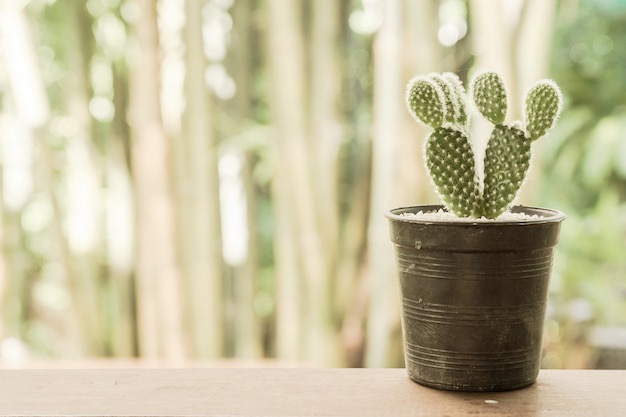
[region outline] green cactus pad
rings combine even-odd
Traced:
[[[525,102],[525,109],[526,129],[528,134],[532,140],[536,140],[544,136],[554,125],[561,111],[561,94],[559,89],[551,80],[545,80],[538,83],[528,92]]]
[[[507,109],[507,96],[503,81],[497,73],[491,72],[485,72],[478,75],[474,80],[472,87],[473,98],[476,105],[481,114],[488,120],[495,125],[502,124],[505,120]]]
[[[407,106],[411,115],[417,120],[433,128],[440,127],[444,121],[445,109],[445,100],[443,92],[437,83],[426,77],[417,77],[410,81],[407,88],[406,99]]]
[[[506,210],[515,197],[524,180],[530,164],[531,150],[531,141],[522,130],[512,126],[496,125],[492,133],[487,146],[484,164],[484,188],[482,196],[482,215],[488,218],[496,218]]]
[[[443,94],[445,101],[445,105],[444,122],[452,124],[456,124],[461,112],[461,100],[457,97],[456,90],[442,75],[435,73],[429,75],[429,79],[435,82],[440,88]]]
[[[447,72],[442,74],[442,78],[447,81],[451,88],[451,92],[453,99],[457,104],[456,106],[457,112],[456,122],[465,128],[469,128],[469,121],[466,103],[466,93],[461,81],[457,75],[451,72]]]
[[[425,151],[426,164],[430,175],[442,199],[448,208],[459,217],[468,217],[473,214],[478,198],[478,192],[477,179],[475,173],[474,153],[467,137],[464,133],[458,130],[446,127],[441,127],[434,130],[427,140]]]

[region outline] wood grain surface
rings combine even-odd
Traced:
[[[574,370],[542,370],[536,384],[520,390],[500,393],[461,393],[441,391],[420,386],[409,379],[404,369],[307,369],[199,369],[19,370],[0,370],[0,416],[283,416],[449,416],[569,416],[626,416],[626,371]]]

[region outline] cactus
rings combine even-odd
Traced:
[[[494,126],[487,143],[483,160],[484,172],[477,172],[476,154],[470,136],[469,115],[465,90],[458,77],[451,73],[433,73],[423,76],[416,76],[408,83],[406,99],[409,112],[414,118],[432,129],[426,140],[424,153],[428,172],[441,198],[448,209],[460,217],[477,217],[496,218],[508,209],[524,181],[530,165],[532,142],[546,135],[554,125],[561,111],[562,99],[558,86],[551,80],[540,81],[531,88],[525,99],[525,130],[520,122],[505,124],[507,109],[507,93],[501,77],[496,72],[483,72],[476,76],[471,85],[471,96],[480,114]]]

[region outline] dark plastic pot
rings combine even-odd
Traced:
[[[533,383],[539,374],[544,320],[554,247],[557,243],[561,223],[566,216],[554,210],[517,206],[513,211],[542,216],[537,219],[518,221],[477,221],[419,220],[401,214],[438,210],[442,206],[417,206],[391,210],[386,216],[390,222],[390,233],[395,249],[403,303],[402,320],[407,371],[411,379],[423,385],[442,389],[466,391],[504,391],[523,387]]]

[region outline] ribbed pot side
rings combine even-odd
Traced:
[[[394,244],[402,298],[402,322],[407,372],[412,380],[424,385],[442,389],[466,391],[505,391],[533,384],[539,373],[546,302],[554,248],[557,242],[561,223],[565,217],[562,213],[546,209],[518,206],[512,210],[541,217],[533,220],[476,222],[460,221],[428,221],[402,216],[406,213],[437,210],[441,206],[417,206],[392,210],[388,214],[391,239]]]

